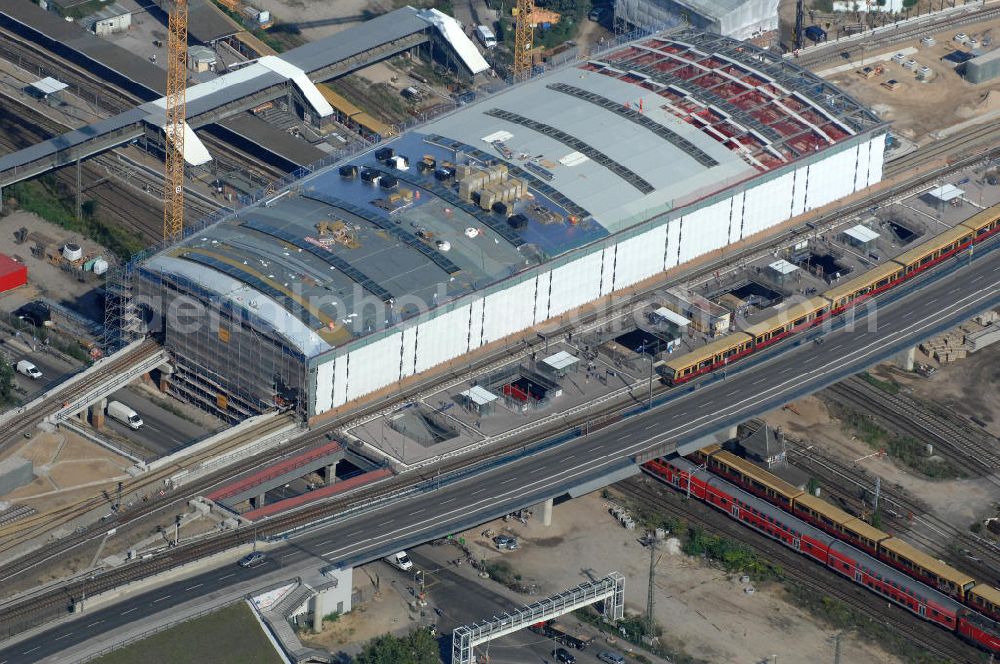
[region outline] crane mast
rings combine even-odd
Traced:
[[[182,237],[184,225],[184,128],[186,113],[186,73],[188,18],[188,0],[168,0],[167,84],[166,93],[165,151],[164,212],[163,237],[167,241]]]
[[[517,0],[516,8],[517,14],[516,19],[513,69],[514,77],[520,79],[530,74],[531,66],[531,55],[530,50],[533,45],[533,27],[532,23],[534,6],[533,0]]]

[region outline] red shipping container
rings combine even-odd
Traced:
[[[0,292],[4,292],[26,284],[27,282],[27,267],[4,254],[0,254]]]

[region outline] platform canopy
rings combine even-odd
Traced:
[[[680,327],[683,327],[689,325],[691,321],[687,318],[665,307],[661,307],[653,311],[653,315],[657,317]]]
[[[780,259],[769,264],[769,268],[773,271],[783,276],[791,274],[798,269],[795,265],[783,259]]]
[[[930,190],[928,193],[933,197],[943,202],[949,202],[964,195],[966,192],[951,184],[946,184]]]
[[[476,385],[471,388],[460,393],[464,398],[478,406],[483,406],[492,402],[498,399],[497,395],[494,394],[481,386]]]
[[[859,224],[844,231],[845,235],[853,239],[860,244],[866,244],[878,239],[880,235],[868,227],[861,224]]]
[[[68,85],[51,77],[46,77],[29,85],[29,86],[44,95],[51,95],[66,89]]]
[[[561,351],[542,360],[542,363],[556,371],[563,371],[573,366],[578,362],[578,358],[565,351]]]

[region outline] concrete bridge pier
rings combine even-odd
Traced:
[[[104,429],[105,423],[105,411],[107,403],[107,399],[102,399],[89,406],[90,416],[90,422],[94,429],[100,431]]]
[[[915,365],[916,347],[914,346],[902,351],[895,356],[894,360],[897,365],[905,371],[913,371]]]
[[[550,498],[539,505],[537,507],[541,514],[540,515],[541,525],[547,527],[551,526],[553,513],[554,499]]]

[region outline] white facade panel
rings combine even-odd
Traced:
[[[418,326],[413,326],[402,331],[402,342],[400,374],[400,379],[415,374],[416,351],[418,332]]]
[[[330,410],[333,406],[334,372],[334,362],[330,361],[317,366],[316,377],[316,382],[314,394],[315,403],[314,404],[313,412],[317,414]]]
[[[535,300],[535,281],[530,279],[493,294],[489,295],[485,298],[485,314],[483,326],[483,344],[489,343],[531,326],[534,321]]]
[[[548,317],[554,317],[583,305],[600,297],[601,267],[603,259],[602,252],[596,252],[582,257],[566,265],[557,268],[551,271],[551,291]]]
[[[727,244],[729,234],[730,214],[731,203],[729,198],[712,205],[692,212],[684,216],[680,239],[680,250],[679,261],[683,263],[701,255],[715,250]],[[734,216],[738,210],[733,210]]]
[[[796,216],[801,214],[806,211],[806,203],[807,181],[807,166],[794,170],[794,187],[791,210],[791,216]]]
[[[885,136],[881,135],[874,138],[870,144],[869,162],[868,183],[869,187],[881,181],[883,176],[885,144]]]
[[[739,242],[742,236],[742,212],[744,204],[744,195],[741,191],[739,194],[729,199],[730,207],[729,243]]]
[[[399,381],[399,363],[402,334],[396,333],[353,351],[349,354],[350,370],[346,396],[349,401]]]
[[[793,192],[793,175],[790,173],[763,183],[751,189],[745,193],[745,202],[743,208],[743,227],[741,239],[749,237],[788,219],[791,207]]]
[[[652,229],[622,242],[617,245],[616,263],[614,279],[614,289],[617,290],[639,282],[661,272],[663,268],[663,255],[666,239],[666,224]]]
[[[349,362],[347,356],[336,357],[333,363],[334,367],[333,390],[333,407],[341,406],[347,402],[347,388],[349,373]]]
[[[603,255],[603,264],[601,272],[601,276],[600,295],[606,295],[611,293],[614,288],[614,271],[616,252],[616,245],[604,248]]]
[[[468,326],[470,307],[468,305],[453,310],[430,320],[420,325],[417,339],[416,372],[420,373],[438,364],[459,356],[467,352],[468,336]]]
[[[472,302],[470,306],[471,310],[468,326],[468,348],[470,351],[478,348],[482,345],[484,299],[479,299]]]
[[[547,272],[537,276],[536,287],[534,322],[536,323],[540,322],[548,318],[549,296],[552,272]]]
[[[870,142],[866,142],[859,145],[857,155],[857,163],[854,186],[854,191],[858,191],[867,187],[869,166],[870,148]]]
[[[681,218],[670,220],[667,230],[667,244],[664,261],[664,269],[666,270],[674,267],[679,264],[679,252],[680,238]]]
[[[809,187],[807,197],[808,210],[817,208],[853,193],[856,158],[856,149],[848,149],[831,155],[827,158],[811,165],[809,169]]]

